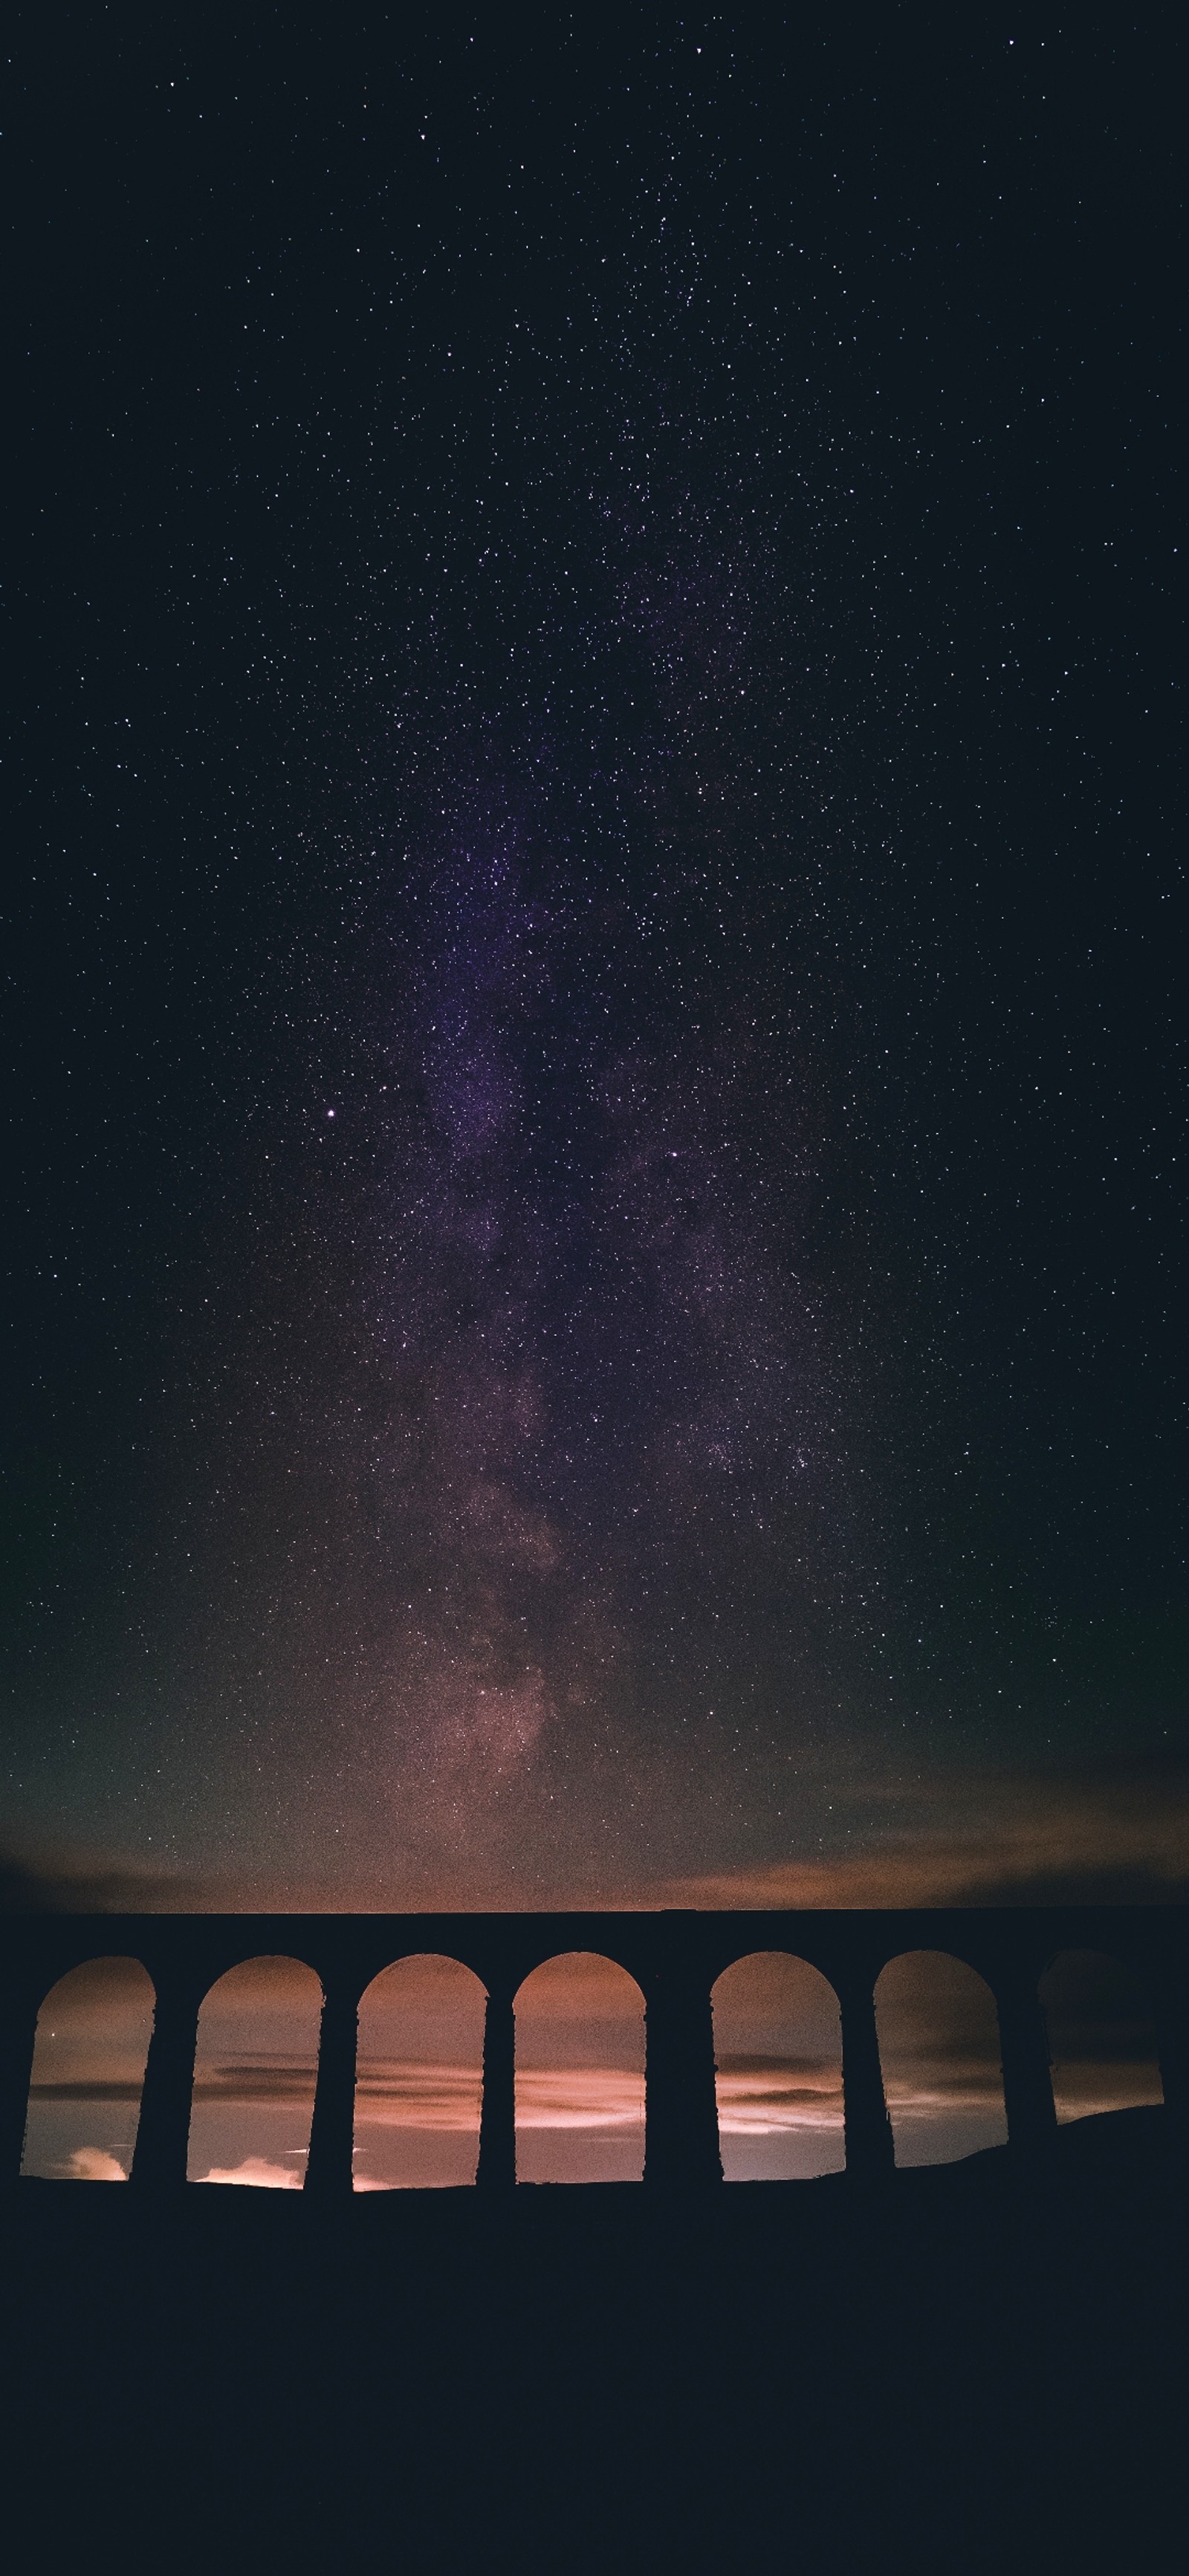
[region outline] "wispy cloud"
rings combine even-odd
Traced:
[[[663,1900],[698,1907],[790,1908],[1183,1901],[1189,1894],[1189,1775],[1182,1764],[1169,1761],[1062,1777],[1002,1773],[948,1780],[903,1800],[904,1822],[856,1829],[849,1848],[813,1857],[797,1856],[671,1882]]]
[[[122,2102],[139,2102],[142,2088],[142,2078],[129,2076],[112,2079],[90,2076],[71,2080],[53,2081],[32,2081],[29,2087],[30,2101]]]
[[[516,2077],[516,2126],[528,2129],[624,2129],[644,2126],[644,2077],[619,2068],[575,2068],[542,2070],[518,2069]]]
[[[796,2057],[735,2056],[720,2058],[716,2082],[720,2133],[724,2135],[772,2135],[791,2130],[837,2130],[843,2123],[841,2071],[838,2065]]]
[[[379,1879],[234,1881],[146,1871],[123,1859],[53,1850],[0,1854],[0,1913],[289,1911],[300,1912],[516,1908],[522,1905],[630,1910],[668,1905],[730,1909],[1101,1902],[1183,1902],[1189,1899],[1189,1766],[1172,1757],[1054,1772],[966,1772],[907,1786],[879,1780],[839,1782],[834,1805],[843,1828],[837,1846],[668,1876],[609,1878],[598,1888],[565,1875],[520,1886],[511,1870],[466,1858],[451,1877],[437,1872],[397,1889]],[[449,1773],[461,1748],[498,1772],[530,1750],[548,1714],[534,1674],[502,1679],[471,1665],[458,1667],[434,1707],[433,1759]]]
[[[356,2126],[427,2129],[445,2133],[474,2132],[479,2126],[482,2077],[478,2066],[372,2058],[361,2060],[356,2097]]]
[[[247,2058],[211,2067],[195,2077],[193,2096],[195,2102],[289,2104],[307,2107],[312,2100],[316,2081],[316,2065],[313,2059],[298,2064]]]
[[[210,1883],[186,1873],[149,1869],[122,1859],[108,1859],[69,1851],[14,1852],[0,1850],[0,1914],[79,1913],[149,1913],[210,1910],[218,1898]]]

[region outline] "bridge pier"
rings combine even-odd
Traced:
[[[1171,1977],[1166,1962],[1156,1962],[1150,1982],[1154,2012],[1159,2067],[1172,2151],[1181,2160],[1189,2158],[1189,2010],[1186,2005],[1184,1977]]]
[[[130,2180],[139,2189],[172,2190],[186,2183],[198,2019],[205,1987],[186,1979],[158,1981],[153,2027],[148,2052]]]
[[[873,1979],[866,1971],[854,1971],[836,1980],[841,2009],[845,2152],[847,2173],[860,2182],[878,2182],[894,2170],[894,2142],[886,2105],[874,2007]]]
[[[1038,1992],[1036,1966],[1032,1964],[994,1977],[993,1984],[999,2022],[1005,2112],[1010,2146],[1017,2152],[1040,2154],[1054,2141],[1057,2127],[1047,2031]]]
[[[320,2029],[317,2075],[304,2189],[323,2199],[346,2199],[352,2192],[358,2037],[358,1989],[353,1977],[349,1981],[331,1980],[325,1987]]]
[[[646,1987],[646,2127],[644,2182],[668,2188],[720,2184],[723,2178],[719,2147],[712,2007],[704,1972],[668,1962],[651,1976]]]
[[[479,2148],[476,2184],[486,2190],[508,2190],[516,2183],[515,2098],[515,2016],[512,1990],[491,1988],[488,1994],[484,2028],[483,2073]]]
[[[37,1989],[19,1985],[6,1992],[0,2005],[0,2184],[16,2180],[20,2174],[27,2125],[29,2089],[33,2061],[40,1997]]]

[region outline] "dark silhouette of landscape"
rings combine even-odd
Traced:
[[[1183,2553],[1186,1918],[1173,1909],[1080,1908],[943,1914],[31,1919],[5,1927],[5,2154],[0,2240],[8,2324],[4,2398],[11,2517],[37,2565],[285,2570],[894,2569],[1135,2568],[1178,2563]],[[451,1944],[485,1976],[489,2015],[478,2189],[351,2192],[354,2007],[369,1975],[401,1948]],[[581,1944],[631,1965],[648,2002],[647,2143],[644,2184],[535,2188],[515,2183],[511,1994],[535,1959]],[[816,2181],[721,2187],[715,2130],[709,1987],[725,1960],[761,1946],[792,1948],[824,1966],[841,1998],[848,2170]],[[293,1949],[317,1966],[327,1998],[306,2189],[297,2193],[185,2186],[186,2079],[202,1992],[230,1960]],[[85,2191],[17,2175],[37,2009],[54,1978],[82,1959],[122,1948],[145,1960],[159,1996],[130,2189]],[[897,2170],[883,2098],[871,1995],[883,1959],[925,1939],[979,1966],[999,2004],[1009,2143],[950,2165]],[[1056,2125],[1036,1982],[1059,1945],[1093,1941],[1142,1970],[1152,2000],[1165,2104]]]

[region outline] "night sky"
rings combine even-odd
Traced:
[[[886,11],[875,30],[738,14],[328,18],[308,37],[281,10],[112,11],[37,23],[17,45],[10,102],[9,630],[15,676],[6,822],[9,1170],[3,1809],[14,1900],[180,1906],[861,1903],[1184,1893],[1189,1867],[1184,1677],[1181,947],[1175,777],[1177,76],[1162,26]]]

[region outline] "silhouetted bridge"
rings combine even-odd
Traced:
[[[1182,2124],[1189,2118],[1189,1911],[1173,1907],[1067,1906],[1054,1908],[614,1913],[26,1917],[0,1926],[0,2180],[19,2174],[39,2006],[58,1978],[86,1962],[119,1954],[142,1963],[157,1997],[130,2180],[140,2188],[168,2189],[185,2183],[199,2012],[211,1985],[229,1969],[268,1955],[307,1964],[324,1992],[306,2189],[332,2198],[352,2191],[358,2007],[374,1976],[403,1959],[438,1954],[472,1969],[486,1991],[478,2186],[501,2191],[515,2184],[515,1995],[532,1970],[563,1954],[594,1953],[626,1969],[646,1999],[645,2183],[669,2190],[721,2182],[711,1990],[723,1970],[760,1951],[788,1953],[823,1972],[840,2002],[846,2169],[859,2178],[878,2179],[894,2164],[874,2009],[874,1985],[885,1964],[912,1950],[945,1951],[983,1976],[997,2004],[1008,2142],[1025,2150],[1043,2146],[1056,2125],[1047,2036],[1037,1987],[1049,1962],[1064,1949],[1105,1951],[1134,1973],[1151,1999],[1166,2108]]]

